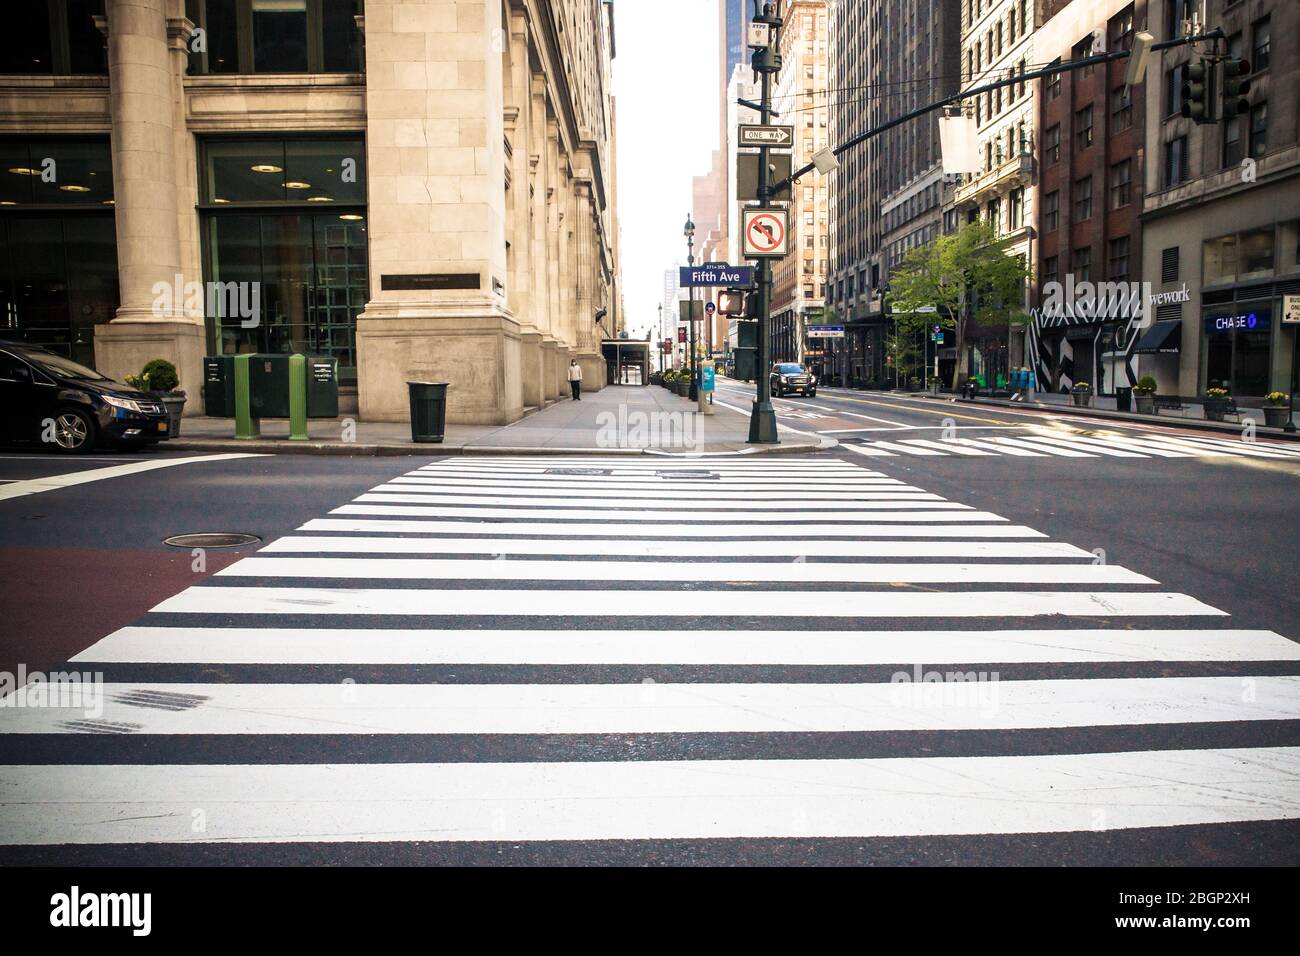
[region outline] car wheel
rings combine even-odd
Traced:
[[[95,445],[96,432],[93,420],[83,411],[72,408],[58,410],[53,421],[53,430],[51,444],[56,452],[67,454],[84,454],[92,450]]]
[[[810,391],[808,393],[809,398],[810,397],[816,397],[816,389],[814,389]]]

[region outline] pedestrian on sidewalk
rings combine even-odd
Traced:
[[[571,388],[573,400],[580,400],[582,373],[582,369],[576,361],[576,359],[571,359],[571,363],[568,369],[568,378]]]

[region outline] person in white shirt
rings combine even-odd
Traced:
[[[568,380],[571,387],[573,400],[580,400],[582,373],[582,369],[576,361],[576,359],[571,359],[571,363],[568,369]]]

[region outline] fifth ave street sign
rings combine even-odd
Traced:
[[[711,263],[702,266],[690,267],[679,267],[679,286],[684,287],[714,287],[718,286],[747,287],[751,285],[753,280],[753,266],[734,266],[724,263]]]
[[[741,124],[738,128],[739,139],[738,146],[743,147],[763,147],[792,148],[794,139],[794,127],[785,125],[757,125]]]

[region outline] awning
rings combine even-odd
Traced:
[[[1133,350],[1135,354],[1176,354],[1180,352],[1182,319],[1158,321],[1146,331]]]

